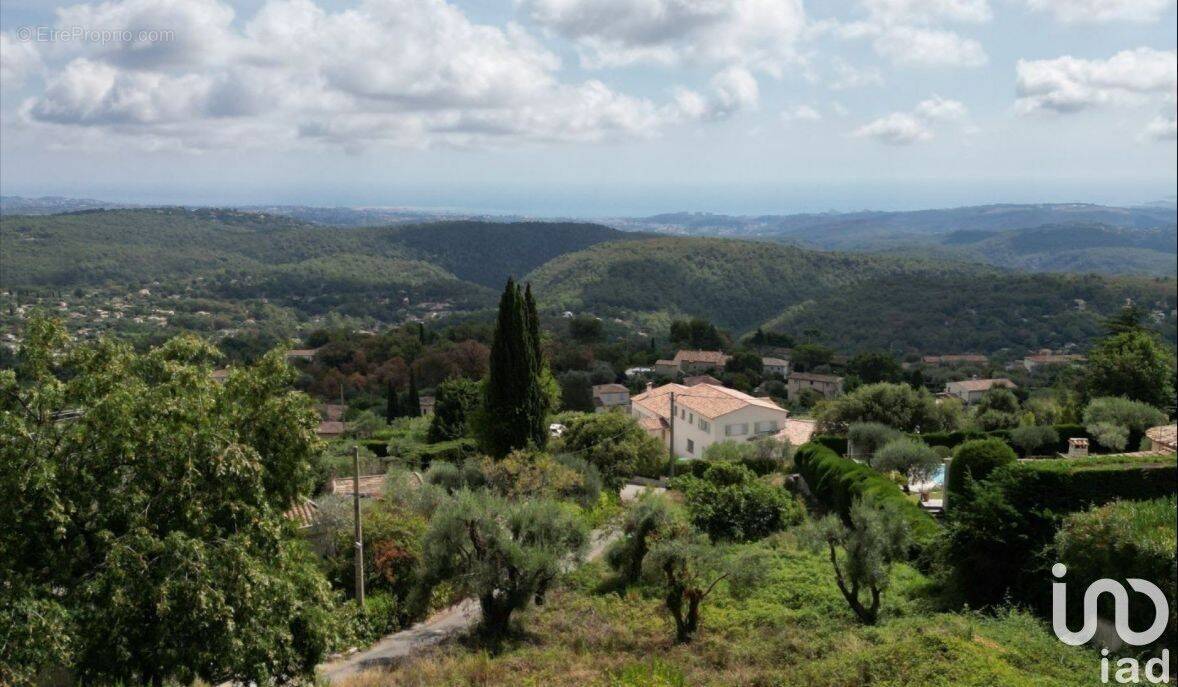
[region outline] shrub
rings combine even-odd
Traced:
[[[576,498],[583,505],[593,504],[600,492],[600,477],[596,475],[592,466],[582,461],[585,471],[561,462],[548,453],[532,450],[516,450],[499,460],[488,458],[482,460],[481,469],[488,488],[502,496],[512,500],[541,498],[548,499]]]
[[[463,378],[453,378],[440,383],[435,392],[435,410],[430,422],[427,439],[432,443],[458,439],[468,434],[468,420],[479,406],[479,386],[477,382]]]
[[[889,442],[877,451],[872,461],[872,466],[879,471],[895,471],[904,477],[903,487],[907,492],[909,479],[916,482],[928,482],[942,464],[942,459],[936,451],[922,442],[905,437],[900,437]]]
[[[845,522],[849,521],[851,507],[856,499],[872,493],[878,506],[886,500],[894,501],[906,520],[917,551],[923,551],[941,531],[934,520],[906,497],[898,486],[882,474],[867,466],[839,456],[826,447],[810,443],[799,448],[795,455],[795,464],[815,498],[827,508],[841,515]]]
[[[626,583],[635,583],[640,576],[644,559],[651,546],[659,540],[684,534],[687,527],[686,519],[679,508],[663,495],[650,494],[640,499],[627,509],[622,526],[622,536],[608,549],[606,559],[610,566],[618,572]]]
[[[598,469],[604,482],[611,487],[619,485],[623,479],[632,475],[659,476],[665,471],[666,459],[666,450],[660,441],[643,430],[632,417],[621,413],[604,413],[584,414],[570,418],[562,439],[564,452],[574,453],[584,458]]]
[[[834,399],[823,406],[818,415],[820,429],[825,432],[843,430],[853,423],[875,422],[906,431],[922,430],[927,431],[952,430],[960,424],[960,407],[951,403],[939,404],[927,389],[914,389],[906,384],[877,383],[863,386],[842,397]]]
[[[1178,502],[1172,496],[1148,501],[1119,501],[1069,515],[1055,535],[1052,547],[1053,555],[1047,557],[1067,565],[1067,583],[1081,589],[1101,578],[1119,579],[1141,578],[1159,585],[1169,600],[1178,599],[1178,585],[1174,573],[1178,560],[1174,544],[1178,534]],[[1130,604],[1130,626],[1137,628],[1149,627],[1154,619],[1152,604]],[[1168,630],[1156,644],[1158,648],[1172,645],[1174,632],[1178,625],[1178,604],[1171,604]],[[1113,616],[1107,595],[1102,595],[1099,607],[1101,616],[1107,619]],[[1069,601],[1080,602],[1080,595],[1070,595]]]
[[[1118,451],[1137,446],[1148,428],[1166,423],[1167,417],[1163,412],[1152,406],[1142,402],[1116,397],[1105,397],[1092,400],[1084,411],[1084,425],[1090,435],[1103,446]]]
[[[704,473],[703,477],[686,476],[674,479],[673,487],[683,492],[685,503],[691,523],[714,539],[721,540],[748,541],[758,539],[800,521],[803,515],[802,507],[785,491],[759,480],[751,470],[738,464],[722,462],[711,465]]]
[[[997,467],[1017,460],[1015,453],[1006,443],[996,438],[967,441],[956,448],[946,476],[946,490],[954,496],[964,495],[967,475],[976,482],[982,480]]]
[[[705,450],[702,462],[706,464],[722,461],[738,463],[748,468],[758,475],[763,475],[782,470],[789,466],[789,458],[792,452],[788,442],[769,437],[762,437],[753,441],[745,441],[727,440],[714,443]]]
[[[1010,430],[1010,439],[1013,444],[1022,450],[1024,456],[1029,456],[1045,446],[1056,446],[1059,442],[1059,435],[1055,428],[1050,426],[1024,425]]]
[[[871,457],[887,443],[901,436],[901,431],[877,422],[863,422],[850,425],[847,435],[849,449],[854,449],[853,457],[867,456],[869,464],[872,462]]]

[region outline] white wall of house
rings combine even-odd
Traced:
[[[772,435],[784,427],[788,413],[783,409],[772,409],[750,405],[717,418],[707,418],[684,406],[678,408],[674,423],[675,454],[682,458],[701,458],[708,447],[715,443],[727,440],[746,441],[761,435]]]

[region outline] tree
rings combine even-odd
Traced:
[[[711,322],[698,318],[693,318],[689,320],[673,320],[670,327],[670,343],[675,346],[692,349],[709,350],[722,350],[725,345],[725,338]]]
[[[735,352],[726,362],[724,368],[727,373],[740,373],[751,374],[759,377],[763,371],[763,363],[761,357],[755,353],[747,351]]]
[[[859,422],[878,422],[903,431],[943,431],[956,429],[960,424],[960,405],[947,402],[939,404],[927,389],[915,389],[905,384],[880,383],[863,386],[846,395],[827,402],[817,413],[821,432],[845,432],[849,424]]]
[[[469,593],[478,598],[482,612],[482,631],[494,639],[501,638],[509,630],[511,614],[534,601],[542,605],[545,593],[560,572],[566,557],[578,555],[585,544],[587,535],[585,525],[567,506],[548,500],[531,500],[511,503],[486,491],[461,491],[435,511],[423,541],[424,575],[424,594],[443,581],[450,581],[459,592]]]
[[[673,486],[684,495],[684,502],[692,524],[714,540],[751,541],[759,539],[800,521],[803,515],[802,508],[787,491],[759,479],[749,468],[737,463],[719,462],[709,467],[700,478],[688,475],[673,479]]]
[[[688,528],[685,517],[677,506],[661,494],[648,494],[634,503],[627,509],[622,526],[622,535],[607,551],[607,561],[621,576],[624,582],[631,584],[640,579],[644,560],[652,545],[663,539],[686,535]]]
[[[946,477],[946,490],[956,497],[965,495],[967,477],[974,482],[982,481],[996,468],[1016,461],[1017,457],[1012,449],[999,438],[988,438],[964,442],[955,449]]]
[[[1158,408],[1173,409],[1175,401],[1174,382],[1175,369],[1174,356],[1159,340],[1154,333],[1139,329],[1132,329],[1112,334],[1099,342],[1089,354],[1085,387],[1089,397],[1117,396],[1146,403]]]
[[[643,575],[648,581],[659,586],[664,593],[665,604],[674,619],[676,630],[676,643],[688,643],[697,635],[701,620],[701,606],[723,580],[728,580],[733,594],[738,595],[750,590],[765,575],[767,566],[765,556],[753,550],[746,550],[735,556],[726,557],[720,549],[711,545],[706,536],[694,533],[686,533],[679,536],[659,540],[644,558]]]
[[[408,389],[406,401],[405,415],[412,417],[417,417],[421,415],[421,407],[419,394],[417,386],[415,373],[410,368]]]
[[[624,413],[611,413],[586,414],[572,418],[567,424],[567,428],[562,438],[564,450],[582,457],[598,468],[605,483],[611,487],[617,487],[624,478],[637,474],[655,476],[662,474],[666,461],[666,450],[662,443],[639,426],[634,418]]]
[[[1053,446],[1059,442],[1059,436],[1054,427],[1047,425],[1023,425],[1010,430],[1011,442],[1022,450],[1024,456],[1029,456],[1045,446]]]
[[[876,452],[889,442],[901,437],[902,432],[880,422],[857,422],[848,427],[847,432],[849,451],[855,457],[866,456],[866,461],[874,466],[873,458]]]
[[[485,448],[494,456],[503,456],[513,449],[527,447],[530,443],[542,449],[547,440],[546,418],[551,402],[541,374],[547,371],[539,355],[539,336],[530,289],[523,295],[513,279],[509,279],[500,300],[498,316],[491,351],[489,374],[484,384],[483,415],[480,422],[480,430]]]
[[[578,315],[568,320],[568,326],[569,336],[575,341],[583,343],[592,343],[600,340],[602,333],[602,324],[599,319],[590,315]]]
[[[386,393],[386,405],[385,416],[386,422],[391,423],[396,419],[401,416],[401,409],[399,401],[399,396],[394,383],[391,379],[387,382]]]
[[[561,406],[565,410],[584,412],[594,412],[593,385],[588,373],[581,371],[573,370],[561,374],[558,379],[561,390]]]
[[[902,437],[891,440],[876,452],[871,462],[872,467],[882,472],[895,471],[905,476],[908,480],[920,483],[928,482],[942,464],[941,458],[934,449],[923,442],[912,438]],[[904,485],[904,492],[910,491],[907,481]]]
[[[974,409],[975,420],[980,428],[987,431],[1012,427],[1018,425],[1020,405],[1018,399],[1010,389],[1003,387],[993,387],[985,392]]]
[[[851,508],[849,528],[837,515],[828,515],[816,523],[810,533],[811,543],[826,545],[839,590],[860,621],[867,625],[874,625],[878,619],[882,593],[889,587],[892,564],[906,554],[909,543],[908,525],[895,502],[877,502],[871,495],[855,501]],[[865,604],[861,592],[866,592],[870,600]]]
[[[865,352],[854,355],[848,363],[847,371],[859,377],[862,382],[869,384],[888,381],[896,381],[902,373],[900,365],[891,354],[880,351],[875,352]]]
[[[1083,417],[1086,431],[1103,446],[1118,451],[1125,450],[1128,446],[1130,438],[1134,436],[1139,438],[1151,427],[1167,423],[1166,414],[1148,404],[1123,398],[1105,397],[1093,399],[1084,410]]]
[[[833,357],[834,351],[827,347],[813,343],[804,343],[794,348],[791,355],[791,359],[795,367],[800,371],[811,371],[818,366],[830,363]]]
[[[29,322],[15,370],[0,370],[0,488],[6,495],[0,527],[0,606],[37,619],[28,630],[53,632],[31,653],[19,635],[11,645],[27,665],[0,669],[0,682],[50,664],[65,664],[80,682],[162,684],[167,681],[280,683],[311,675],[331,636],[329,587],[313,560],[284,534],[283,512],[313,486],[316,416],[308,397],[290,389],[297,373],[274,351],[251,367],[235,367],[223,385],[208,376],[218,351],[196,337],[179,337],[141,355],[119,343],[73,344],[59,324],[35,318]]]
[[[479,400],[479,387],[476,382],[462,378],[452,378],[439,384],[435,393],[435,406],[434,413],[430,421],[428,440],[432,443],[457,439],[467,435],[469,417],[477,409]]]

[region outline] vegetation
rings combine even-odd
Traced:
[[[1166,415],[1156,408],[1145,403],[1116,397],[1095,398],[1084,410],[1084,420],[1086,431],[1102,445],[1113,450],[1124,450],[1130,446],[1130,437],[1135,437],[1139,443],[1145,431],[1151,427],[1165,423],[1167,419]]]
[[[939,404],[927,388],[915,389],[905,384],[880,383],[863,386],[841,397],[835,398],[819,407],[816,412],[822,432],[846,431],[850,424],[870,422],[882,424],[903,431],[941,431],[957,429],[961,425],[960,405],[950,402]]]
[[[1113,330],[1092,349],[1087,365],[1087,391],[1090,396],[1115,396],[1145,403],[1158,408],[1173,409],[1175,400],[1173,383],[1175,366],[1173,349],[1163,346],[1157,334],[1143,328],[1139,321],[1142,315],[1139,310],[1129,307],[1122,311],[1121,316],[1112,320],[1109,326]]]
[[[1054,446],[1060,442],[1058,431],[1053,426],[1031,425],[1023,425],[1011,429],[1009,435],[1012,443],[1021,450],[1024,456],[1031,456],[1041,449]]]
[[[479,425],[484,446],[491,455],[502,456],[515,449],[531,446],[543,449],[548,439],[547,414],[551,406],[551,397],[543,386],[546,369],[540,350],[537,316],[529,285],[526,294],[509,278],[500,301],[498,318],[491,350],[490,369],[483,390],[483,417]]]
[[[646,495],[633,504],[626,512],[622,524],[622,536],[607,550],[607,561],[620,574],[623,581],[628,584],[636,583],[641,575],[645,558],[652,545],[662,539],[681,536],[687,532],[686,518],[678,507],[662,495]]]
[[[682,492],[688,514],[693,525],[715,541],[754,541],[802,520],[802,507],[783,489],[768,484],[743,465],[729,462],[716,462],[706,469],[702,477],[687,475],[676,478],[672,485]]]
[[[955,498],[967,498],[967,484],[983,480],[998,467],[1016,461],[1017,457],[1011,448],[1004,442],[996,438],[990,438],[967,441],[956,448],[946,476],[946,489]]]
[[[430,421],[428,438],[431,443],[458,439],[469,434],[468,423],[478,407],[480,392],[477,382],[461,378],[454,378],[439,385],[435,392],[435,409]]]
[[[168,680],[286,682],[309,674],[333,639],[330,588],[305,550],[285,536],[282,512],[311,489],[315,418],[306,396],[288,390],[293,376],[278,352],[267,356],[256,366],[236,369],[222,386],[208,377],[218,351],[194,338],[179,338],[139,356],[120,343],[71,344],[60,326],[42,319],[31,322],[15,369],[0,371],[0,486],[7,495],[0,517],[0,586],[4,607],[33,621],[8,627],[4,653],[18,657],[2,681],[28,681],[41,667],[64,666],[84,682],[161,684]]]
[[[896,471],[905,478],[904,490],[908,492],[908,481],[923,483],[929,482],[943,463],[942,457],[931,447],[916,439],[901,437],[893,440],[884,445],[874,456],[871,462],[872,467],[883,472]]]
[[[664,472],[667,460],[666,451],[661,442],[644,431],[631,416],[620,413],[609,412],[575,415],[568,420],[566,430],[556,448],[558,452],[568,452],[583,458],[598,469],[605,484],[613,489],[619,486],[623,478],[635,475],[658,476]]]

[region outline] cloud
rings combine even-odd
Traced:
[[[843,90],[854,89],[869,86],[881,86],[885,83],[881,71],[874,67],[861,68],[853,66],[841,58],[836,57],[832,62],[833,78],[827,83],[828,87],[834,90]]]
[[[716,121],[727,119],[741,111],[755,109],[759,102],[759,88],[756,80],[745,68],[733,66],[718,73],[710,80],[711,90],[709,96],[687,89],[681,89],[677,92],[675,111],[678,119]]]
[[[917,104],[912,112],[895,112],[872,121],[854,130],[851,135],[858,138],[870,138],[889,145],[909,145],[934,139],[934,127],[938,124],[948,122],[960,122],[966,119],[969,110],[960,102],[935,95]],[[972,131],[974,127],[966,125],[965,130]]]
[[[560,78],[561,61],[518,24],[501,27],[477,24],[444,0],[364,0],[350,9],[329,11],[309,0],[268,0],[251,19],[236,22],[232,9],[217,0],[125,0],[67,8],[58,20],[115,28],[172,30],[175,42],[70,46],[68,61],[47,72],[43,90],[23,106],[26,123],[52,128],[62,136],[100,130],[113,146],[125,143],[192,149],[223,147],[288,147],[323,144],[361,151],[367,144],[485,146],[524,142],[592,141],[652,136],[669,123],[683,120],[688,114],[678,101],[662,105],[616,92],[598,79],[571,83]],[[716,77],[700,118],[718,118],[757,103],[756,81],[745,70],[722,70]]]
[[[810,105],[801,104],[793,107],[788,108],[782,111],[781,116],[782,120],[787,122],[802,121],[820,121],[823,119],[822,115],[817,109]]]
[[[1152,96],[1173,94],[1178,83],[1178,55],[1173,51],[1163,51],[1143,47],[1119,52],[1106,60],[1090,60],[1066,56],[1045,60],[1019,60],[1016,66],[1017,110],[1023,113],[1046,110],[1061,113],[1070,113],[1105,105],[1138,105],[1148,103]]]
[[[1172,141],[1178,139],[1178,108],[1172,95],[1160,113],[1147,124],[1143,133],[1143,139],[1155,141]]]
[[[1117,21],[1134,22],[1156,22],[1175,6],[1174,0],[1026,0],[1028,7],[1034,10],[1051,13],[1059,21],[1066,23],[1101,23]]]
[[[44,67],[34,44],[28,41],[22,41],[12,37],[6,33],[0,33],[0,84],[7,89],[13,89],[20,88],[30,76],[38,72]]]
[[[578,47],[583,65],[590,68],[613,67],[645,62],[668,65],[686,62],[713,65],[739,65],[779,75],[783,65],[794,60],[796,44],[806,27],[806,16],[801,0],[519,0],[519,7],[533,22],[551,32],[572,40]]]
[[[938,21],[944,21],[964,23],[982,23],[990,21],[993,16],[987,0],[863,0],[862,5],[874,19],[893,24],[922,25]]]
[[[966,38],[952,31],[903,26],[887,27],[874,41],[873,46],[877,53],[898,65],[924,67],[979,67],[988,63],[988,56],[980,43],[974,39]]]

